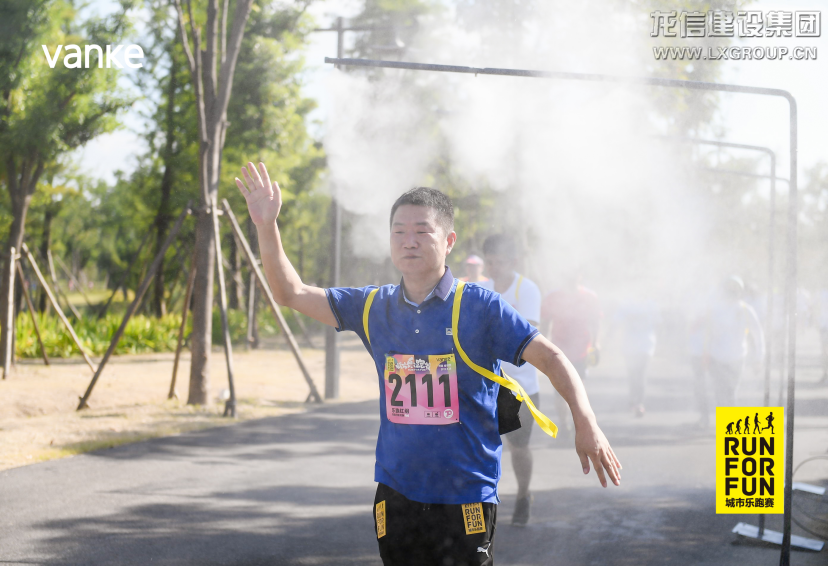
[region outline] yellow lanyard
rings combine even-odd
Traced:
[[[515,290],[515,295],[516,305],[518,305],[519,299],[519,292],[521,284],[523,280],[523,275],[519,275]]]
[[[468,356],[460,345],[458,333],[458,325],[460,313],[460,306],[465,283],[459,280],[455,293],[452,314],[452,334],[455,347],[461,358],[472,370],[485,377],[516,393],[516,398],[526,403],[535,421],[544,432],[554,438],[557,436],[557,426],[547,417],[536,408],[530,397],[518,382],[504,373],[502,377],[489,370],[474,363]],[[378,289],[374,289],[370,293],[365,303],[363,315],[363,325],[365,334],[370,345],[370,338],[368,321],[370,308]]]

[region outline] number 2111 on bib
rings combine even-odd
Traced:
[[[457,371],[454,354],[420,356],[416,355],[397,354],[387,356],[384,373],[386,414],[389,421],[400,424],[437,425],[451,424],[459,422],[459,413]]]

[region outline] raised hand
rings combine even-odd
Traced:
[[[250,161],[247,166],[241,169],[244,182],[237,177],[235,181],[238,188],[245,198],[250,216],[255,225],[262,226],[274,223],[279,214],[282,202],[281,191],[277,183],[271,181],[264,163],[259,162],[259,170]]]

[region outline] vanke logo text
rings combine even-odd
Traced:
[[[66,68],[90,68],[97,65],[98,68],[111,67],[124,68],[116,56],[126,46],[122,45],[105,45],[105,52],[101,46],[93,44],[86,45],[83,50],[77,45],[71,44],[66,46],[58,45],[55,50],[54,54],[50,53],[49,46],[41,45],[50,68],[54,69],[63,51],[63,63]],[[123,58],[127,66],[131,68],[143,68],[143,63],[132,63],[133,59],[144,59],[143,49],[139,45],[131,44],[124,49]],[[92,57],[92,65],[89,64]]]

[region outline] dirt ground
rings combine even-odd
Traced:
[[[3,402],[0,406],[0,470],[140,440],[233,423],[238,421],[303,411],[309,390],[291,352],[274,342],[259,350],[235,349],[233,356],[238,420],[221,417],[225,405],[220,396],[228,386],[225,358],[221,349],[215,349],[211,358],[211,406],[187,406],[186,401],[190,367],[189,351],[182,353],[177,380],[178,399],[167,400],[173,364],[173,354],[154,354],[113,357],[108,363],[89,400],[90,409],[79,412],[75,410],[92,377],[92,373],[82,359],[54,360],[48,368],[39,360],[19,360],[7,380],[0,381]],[[379,395],[372,360],[354,337],[342,340],[340,402],[376,399]],[[324,394],[324,350],[303,348],[303,355],[320,395]]]

